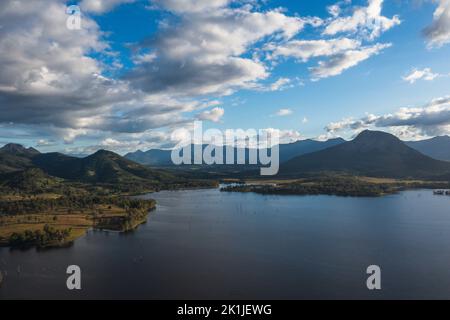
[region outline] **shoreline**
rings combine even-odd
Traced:
[[[265,180],[267,181],[257,180],[253,182],[250,180],[243,182],[231,183],[227,186],[219,188],[221,192],[230,192],[253,193],[264,195],[295,195],[299,196],[318,195],[326,195],[342,197],[381,197],[398,193],[404,191],[422,189],[427,190],[446,189],[450,189],[450,183],[446,181],[437,181],[401,180],[364,177],[355,177],[341,176],[339,177],[324,177],[308,179],[286,180]]]
[[[44,211],[39,214],[31,213],[25,213],[0,217],[0,247],[8,247],[12,249],[25,249],[30,248],[45,249],[69,247],[78,239],[86,235],[89,230],[123,233],[133,231],[146,222],[150,213],[157,209],[157,201],[143,198],[162,191],[173,192],[203,190],[218,190],[224,192],[253,193],[263,195],[300,196],[326,195],[340,197],[382,197],[399,193],[404,191],[421,189],[426,190],[449,189],[450,185],[448,182],[435,182],[415,180],[402,180],[361,177],[341,177],[320,177],[309,179],[275,180],[268,179],[264,180],[231,181],[207,186],[187,187],[173,189],[169,188],[155,191],[123,196],[122,199],[127,199],[138,202],[147,203],[147,207],[139,209],[120,209],[112,203],[90,208],[85,212],[61,213],[57,210],[71,212],[75,207],[58,208],[47,213]],[[2,230],[9,227],[21,230],[26,233],[35,232],[47,227],[51,229],[50,234],[57,234],[64,233],[64,237],[59,236],[54,240],[47,240],[42,243],[38,241],[12,244],[11,237],[2,237]],[[107,199],[120,199],[112,197]],[[56,221],[60,219],[64,222]],[[144,214],[142,210],[146,210]]]
[[[78,209],[82,212],[64,213],[60,211],[76,210],[72,208],[57,208],[49,213],[43,212],[37,213],[32,213],[12,214],[1,217],[0,234],[0,247],[8,247],[12,249],[22,249],[35,248],[40,249],[61,248],[70,246],[73,242],[81,237],[85,236],[89,229],[105,231],[124,232],[129,232],[134,230],[146,222],[150,213],[156,209],[156,202],[152,199],[144,200],[140,199],[120,200],[125,201],[123,204],[119,201],[116,203],[104,204],[88,209]],[[123,206],[123,209],[117,206]]]

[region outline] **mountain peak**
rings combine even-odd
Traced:
[[[409,146],[424,154],[425,154],[435,159],[447,161],[450,161],[450,137],[446,135],[442,136],[438,136],[430,139],[415,141],[406,141],[405,143]]]
[[[26,149],[23,145],[19,144],[11,143],[9,143],[5,145],[1,148],[1,150],[6,151],[26,151]]]
[[[391,134],[383,131],[375,131],[369,130],[365,130],[360,133],[359,133],[355,139],[355,140],[362,139],[383,139],[399,140],[398,138]]]
[[[26,154],[33,155],[41,153],[37,150],[31,147],[29,148],[25,148],[23,145],[19,144],[12,143],[8,143],[0,149],[0,151],[3,151],[15,154]]]
[[[117,155],[117,154],[111,151],[103,149],[101,149],[99,150],[92,155]]]
[[[353,144],[358,145],[364,146],[370,149],[379,149],[401,145],[403,145],[400,139],[393,135],[389,133],[381,131],[377,131],[363,130],[352,142]]]
[[[280,173],[291,176],[293,174],[329,172],[349,173],[359,175],[379,177],[410,178],[410,177],[431,179],[440,178],[445,179],[450,172],[450,163],[445,162],[432,159],[409,147],[395,136],[386,132],[365,130],[358,135],[353,141],[343,143],[333,147],[317,152],[304,155],[291,160],[281,167]]]

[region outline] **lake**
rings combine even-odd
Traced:
[[[431,190],[408,191],[380,198],[348,198],[328,196],[267,196],[254,194],[222,193],[218,189],[162,192],[145,196],[158,200],[158,208],[150,214],[148,221],[133,232],[124,234],[91,231],[68,248],[39,251],[34,249],[23,251],[0,248],[0,269],[6,276],[0,290],[0,299],[22,298],[61,299],[95,298],[180,299],[273,299],[402,298],[450,298],[450,197],[433,195]],[[380,265],[382,272],[382,291],[369,291],[366,286],[366,268],[370,265]],[[82,291],[69,291],[66,287],[66,268],[70,265],[79,265],[82,271]]]

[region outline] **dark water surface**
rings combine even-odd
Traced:
[[[196,190],[192,191],[166,192],[148,195],[158,201],[158,209],[151,213],[147,223],[132,233],[122,234],[91,231],[69,248],[40,251],[35,250],[19,251],[0,247],[0,269],[6,276],[0,290],[0,299],[19,298],[150,298],[203,299],[225,298],[238,299],[368,298],[450,298],[450,197],[434,196],[431,191],[409,191],[381,198],[344,198],[325,196],[265,196],[253,194],[221,193],[217,190]],[[77,292],[67,290],[65,269],[72,263],[82,268],[82,290]],[[366,267],[373,264],[379,265],[382,270],[382,291],[368,291],[366,287]]]

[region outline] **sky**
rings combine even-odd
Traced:
[[[405,140],[418,140],[450,133],[450,0],[177,0],[86,0],[76,1],[54,0],[1,0],[0,5],[0,144],[12,142],[34,147],[44,152],[57,151],[73,154],[88,154],[100,149],[108,149],[122,154],[140,149],[169,148],[179,141],[170,133],[182,127],[192,129],[194,121],[202,120],[204,128],[278,130],[283,143],[309,138],[322,140],[339,136],[350,139],[365,129],[388,131]]]

